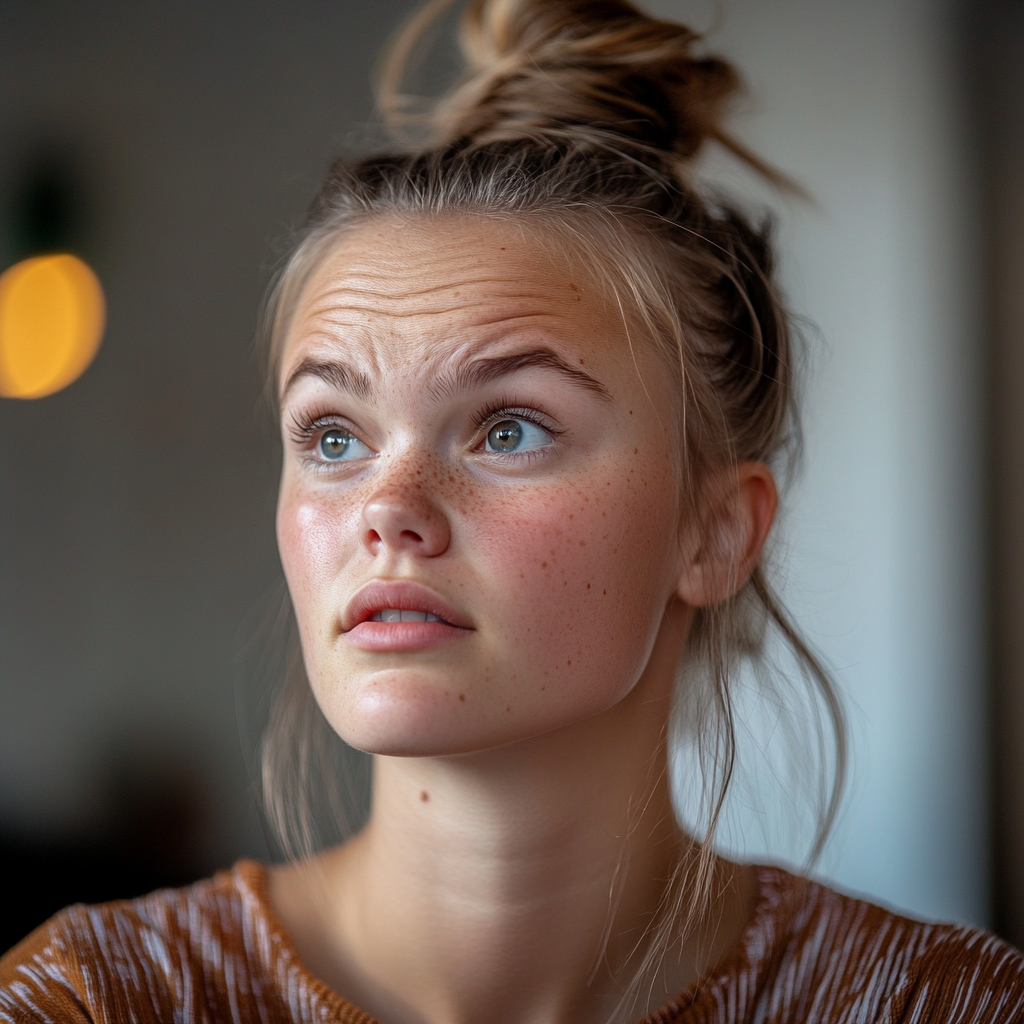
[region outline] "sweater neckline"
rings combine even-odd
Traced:
[[[751,964],[753,947],[758,947],[758,960],[765,956],[762,938],[777,911],[782,890],[791,887],[783,884],[793,876],[779,868],[765,865],[753,865],[757,881],[757,894],[752,911],[735,945],[712,969],[692,982],[676,997],[634,1024],[683,1024],[721,982],[744,971]],[[269,871],[267,865],[254,860],[244,859],[237,862],[229,872],[233,885],[250,898],[258,915],[266,925],[278,956],[287,961],[290,971],[299,976],[304,984],[323,1006],[345,1024],[383,1024],[339,994],[308,969],[300,957],[288,931],[272,906],[269,896]]]

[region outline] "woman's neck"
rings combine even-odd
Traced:
[[[308,866],[277,871],[271,895],[308,966],[349,1000],[388,1024],[468,1024],[472,1022],[585,1022],[609,1020],[619,1000],[625,980],[640,967],[648,934],[676,865],[693,848],[674,823],[667,778],[665,725],[671,688],[656,670],[657,651],[643,681],[611,711],[551,734],[483,753],[447,758],[377,758],[375,768],[373,813],[367,827],[351,842],[316,859]],[[732,885],[718,900],[714,949],[694,939],[672,951],[632,1016],[640,1016],[682,989],[723,944],[733,945],[751,896],[743,885]]]

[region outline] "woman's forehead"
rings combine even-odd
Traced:
[[[524,295],[559,303],[563,301],[581,302],[584,293],[596,298],[592,275],[582,261],[570,261],[552,234],[537,226],[489,218],[450,215],[442,218],[383,218],[362,224],[339,239],[323,259],[304,290],[300,303],[311,311],[322,303],[351,304],[400,315]]]
[[[621,316],[609,316],[610,305],[585,265],[574,265],[540,232],[481,218],[386,220],[364,224],[348,234],[320,261],[300,296],[283,353],[282,377],[311,349],[340,346],[375,362],[390,355],[468,354],[512,334],[550,334],[575,348],[593,349],[606,333],[622,334]]]

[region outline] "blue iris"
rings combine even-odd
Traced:
[[[530,421],[522,419],[506,419],[500,421],[490,428],[486,437],[486,451],[497,453],[518,453],[534,450],[549,445],[552,439],[548,432]]]
[[[327,431],[323,435],[319,443],[320,452],[326,460],[335,462],[367,457],[371,454],[369,449],[351,433],[342,429],[335,428]]]

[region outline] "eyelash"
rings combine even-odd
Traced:
[[[344,417],[324,411],[315,411],[304,415],[292,414],[289,434],[294,444],[301,446],[308,445],[319,432],[331,428],[341,428],[355,433],[347,423]]]
[[[329,429],[339,428],[356,435],[356,432],[346,418],[323,410],[314,410],[307,414],[291,414],[289,433],[292,442],[303,451],[302,460],[312,472],[321,473],[337,471],[338,466],[318,456],[314,442],[318,435]]]
[[[514,400],[502,398],[485,406],[475,414],[473,419],[478,431],[482,431],[485,426],[498,422],[504,419],[520,419],[533,424],[548,432],[555,439],[564,432],[554,427],[546,416],[534,408],[517,405]]]
[[[533,408],[517,404],[514,399],[501,398],[481,408],[472,418],[478,435],[486,428],[504,419],[520,419],[538,426],[557,440],[564,432],[555,427],[545,415]],[[345,418],[323,410],[314,410],[307,414],[292,413],[289,434],[293,443],[302,448],[311,449],[318,434],[330,428],[339,428],[356,433]],[[311,452],[306,458],[318,469],[334,468]],[[536,457],[538,452],[526,452],[514,457],[521,459]]]
[[[478,450],[483,441],[480,435],[485,436],[489,427],[506,419],[516,419],[528,422],[545,431],[556,442],[564,432],[553,425],[545,415],[534,408],[517,404],[514,399],[502,398],[483,407],[474,417],[478,438],[474,451]],[[515,453],[508,453],[500,456],[503,460],[521,462],[526,462],[543,457],[544,453],[542,449]]]

